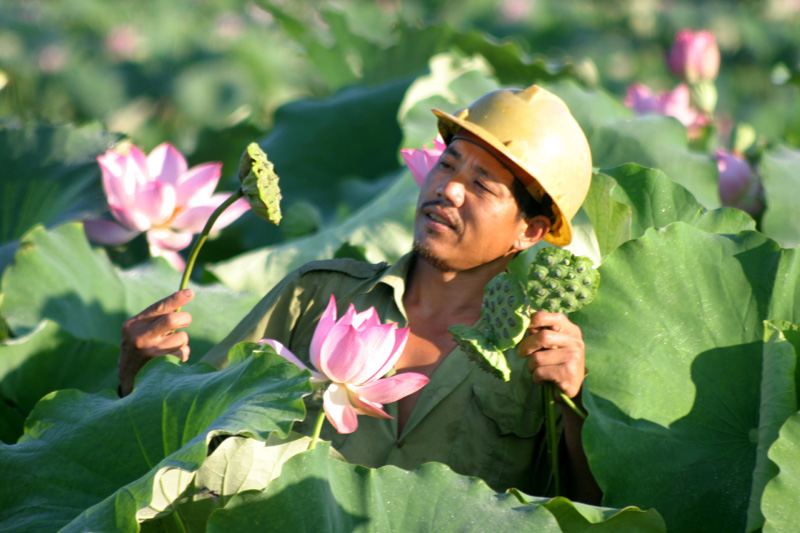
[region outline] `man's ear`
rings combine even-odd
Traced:
[[[517,251],[522,251],[532,246],[541,240],[550,230],[550,221],[545,215],[538,215],[533,217],[522,219],[524,225],[521,232],[514,243],[514,249]]]

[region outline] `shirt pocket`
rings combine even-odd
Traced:
[[[514,435],[521,438],[531,438],[538,434],[544,424],[544,416],[541,387],[537,386],[529,387],[522,399],[514,394],[510,387],[497,388],[482,384],[473,384],[473,391],[476,404],[480,411],[497,425],[499,435]]]

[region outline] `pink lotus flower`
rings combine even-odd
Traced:
[[[686,29],[678,32],[667,60],[669,68],[677,75],[689,83],[693,84],[704,81],[713,81],[717,76],[720,64],[720,52],[713,33],[705,30],[696,32]]]
[[[755,217],[763,210],[763,189],[758,176],[751,168],[747,161],[739,155],[718,149],[715,155],[719,173],[719,193],[723,205],[740,209]]]
[[[151,255],[165,257],[177,270],[183,270],[186,261],[176,252],[190,245],[194,233],[200,233],[209,217],[217,207],[229,197],[227,193],[213,194],[221,174],[221,163],[207,163],[188,169],[185,158],[169,142],[157,146],[147,157],[137,146],[129,145],[108,151],[97,159],[102,171],[103,185],[111,213],[118,222],[107,220],[88,220],[84,222],[85,231],[90,240],[103,245],[118,245],[129,241],[141,232],[146,232]],[[215,225],[215,230],[231,223],[250,207],[244,199],[237,201],[219,217]]]
[[[382,409],[384,404],[394,402],[417,391],[427,384],[429,379],[422,374],[409,372],[397,374],[391,377],[379,379],[391,370],[403,351],[408,337],[409,328],[397,328],[396,323],[382,324],[374,307],[357,314],[352,303],[345,314],[338,322],[335,298],[333,294],[325,311],[320,319],[310,345],[310,361],[319,372],[312,371],[312,381],[332,381],[324,394],[323,407],[327,418],[339,433],[351,433],[358,428],[357,415],[363,414],[375,417],[393,418]],[[301,368],[307,368],[295,355],[279,342],[271,339],[266,339],[260,342],[271,345],[277,353]]]
[[[434,141],[434,147],[431,149],[424,146],[422,150],[412,149],[402,149],[400,152],[411,172],[417,184],[421,186],[424,179],[428,172],[438,160],[441,155],[446,148],[446,146],[440,134]]]
[[[628,88],[624,104],[640,114],[659,114],[674,117],[687,127],[689,137],[694,137],[699,134],[700,128],[708,124],[708,118],[691,105],[690,92],[689,87],[682,83],[678,85],[671,91],[660,93],[655,93],[645,85],[640,83],[634,83]]]

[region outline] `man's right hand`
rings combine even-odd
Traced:
[[[189,358],[188,333],[177,330],[188,326],[192,320],[190,313],[176,310],[192,300],[194,294],[190,288],[175,293],[154,304],[125,322],[122,329],[122,337],[120,355],[118,363],[118,375],[120,382],[120,391],[123,397],[132,391],[135,378],[140,369],[150,360],[156,357],[168,354],[179,356],[184,363]]]

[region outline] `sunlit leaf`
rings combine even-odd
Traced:
[[[783,145],[764,152],[759,163],[758,170],[762,178],[766,199],[766,208],[762,218],[763,231],[783,245],[788,247],[800,245],[800,174],[798,170],[800,166],[800,150],[793,150]]]
[[[590,415],[584,427],[583,439],[593,472],[605,494],[604,504],[618,507],[626,505],[658,509],[669,529],[705,531],[743,530],[754,481],[762,402],[763,322],[777,308],[787,313],[780,318],[797,323],[800,312],[792,302],[774,303],[794,295],[775,290],[778,284],[798,284],[798,258],[795,250],[782,250],[775,242],[756,232],[727,235],[708,233],[677,222],[659,230],[650,229],[640,238],[621,245],[600,266],[603,282],[594,303],[571,317],[581,327],[587,348],[588,379],[583,401]]]
[[[57,392],[40,401],[26,422],[26,434],[14,445],[0,444],[0,466],[6,478],[16,480],[0,486],[0,527],[5,531],[55,530],[65,526],[65,531],[137,531],[136,513],[153,504],[154,484],[176,467],[192,473],[205,461],[208,441],[216,435],[239,434],[265,440],[274,432],[286,437],[293,420],[303,419],[305,411],[301,398],[311,391],[308,375],[275,354],[251,354],[256,344],[238,344],[231,352],[230,365],[218,372],[207,365],[184,365],[172,356],[157,358],[144,368],[131,395],[119,400],[111,390],[89,395],[75,390]]]
[[[281,475],[259,493],[247,493],[236,496],[224,508],[213,513],[208,524],[208,532],[240,530],[251,530],[266,522],[275,530],[318,531],[501,531],[609,531],[602,526],[604,520],[631,531],[663,531],[656,513],[636,510],[588,512],[578,509],[563,498],[553,506],[565,521],[566,527],[548,510],[551,501],[545,498],[529,498],[533,503],[524,504],[512,494],[497,494],[480,480],[456,474],[443,464],[429,463],[409,472],[390,466],[373,469],[329,459],[326,443],[321,443],[315,450],[297,455],[284,463]]]
[[[0,272],[9,263],[16,245],[9,243],[15,242],[34,226],[40,224],[50,227],[66,221],[79,219],[105,211],[107,207],[100,180],[100,170],[95,158],[106,151],[119,137],[104,131],[97,123],[78,127],[70,125],[56,126],[29,123],[22,127],[0,126],[0,191],[0,243],[3,247],[0,257]]]

